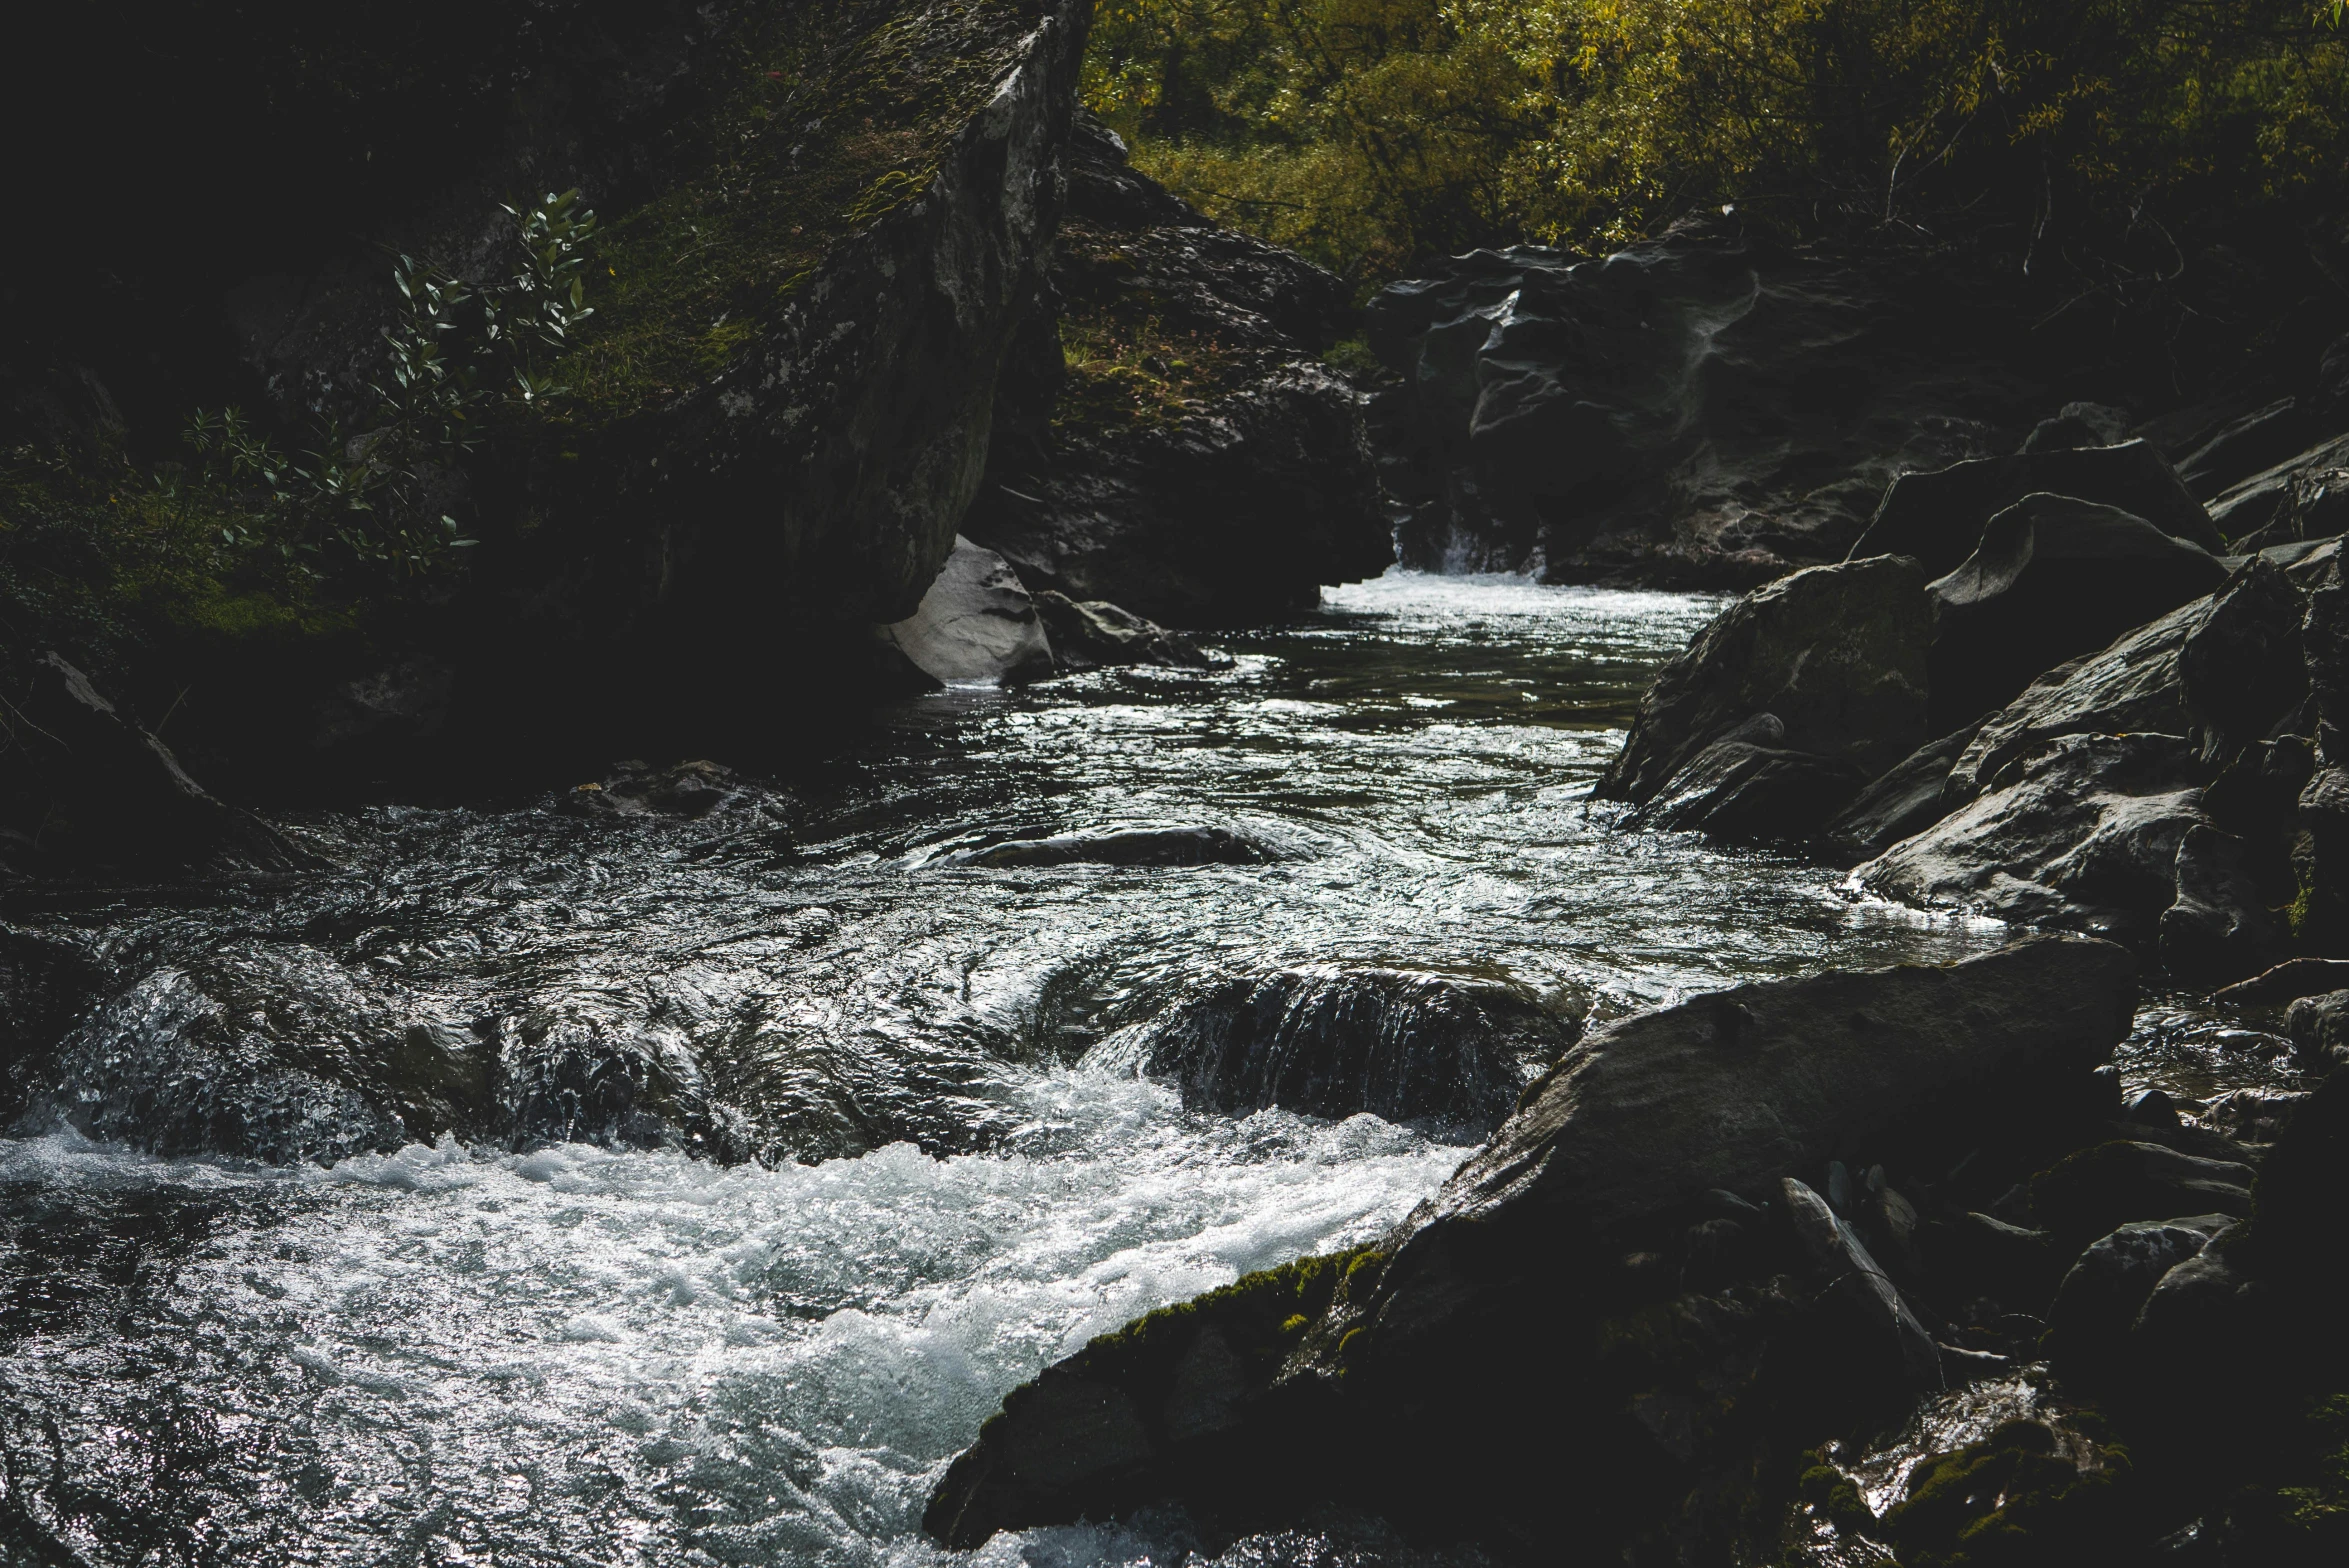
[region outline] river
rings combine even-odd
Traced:
[[[1622,834],[1586,797],[1654,672],[1719,606],[1713,599],[1399,573],[1337,591],[1300,624],[1226,639],[1228,670],[1099,672],[1010,693],[954,690],[882,711],[842,749],[783,763],[766,811],[692,823],[584,818],[547,799],[463,809],[372,808],[294,825],[351,869],[297,890],[211,903],[87,903],[20,916],[161,974],[224,972],[494,1037],[533,1018],[627,1034],[686,1077],[708,1136],[766,1159],[722,1164],[674,1147],[461,1143],[332,1157],[279,1165],[200,1154],[165,1159],[54,1127],[0,1141],[0,1562],[98,1564],[926,1564],[916,1524],[928,1488],[1008,1389],[1095,1334],[1254,1269],[1374,1237],[1441,1182],[1465,1150],[1440,1128],[1187,1112],[1118,1042],[1213,974],[1302,964],[1383,966],[1511,980],[1560,1011],[1602,1018],[1738,980],[1985,950],[2004,928],[1855,899],[1838,871],[1672,835]],[[984,869],[945,853],[1010,829],[1126,823],[1222,825],[1284,848],[1268,865]],[[2155,995],[2123,1060],[2127,1076],[2198,1094],[2266,1071],[2187,999]],[[998,1537],[981,1563],[1180,1563],[1181,1519]],[[1243,1543],[1229,1562],[1360,1561],[1312,1541]]]

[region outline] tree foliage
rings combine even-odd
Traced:
[[[1085,88],[1090,105],[1135,142],[1141,163],[1210,211],[1293,245],[1359,280],[1390,276],[1433,253],[1528,237],[1571,246],[1620,243],[1702,206],[1730,203],[1795,234],[1884,226],[1993,241],[2023,266],[2154,267],[2185,229],[2304,216],[2337,203],[2349,176],[2349,47],[2329,8],[2301,0],[1416,0],[1101,0]]]

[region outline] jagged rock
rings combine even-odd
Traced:
[[[1989,519],[1971,556],[1929,586],[1938,610],[1929,669],[1932,728],[1945,731],[2004,707],[2037,676],[2068,660],[2100,650],[2126,632],[2221,588],[2228,572],[2213,554],[2114,507],[2042,492],[2026,496]]]
[[[1187,1105],[1232,1114],[1274,1106],[1335,1119],[1366,1111],[1396,1122],[1424,1118],[1481,1135],[1503,1121],[1528,1083],[1557,1061],[1581,1031],[1512,987],[1425,972],[1319,967],[1221,981],[1183,1003],[1150,1031],[1142,1059],[1148,1072],[1174,1078]]]
[[[1825,825],[1820,837],[1846,860],[1857,861],[1880,855],[1894,844],[1928,828],[1948,811],[1943,798],[1952,768],[1968,748],[1983,721],[1977,721],[1925,745],[1875,779]]]
[[[2046,398],[2013,370],[2020,341],[1994,305],[1963,278],[1827,249],[1778,249],[1727,217],[1699,217],[1603,258],[1523,245],[1453,258],[1432,275],[1391,285],[1369,307],[1370,346],[1406,384],[1377,407],[1386,487],[1411,509],[1400,536],[1408,564],[1540,571],[1547,580],[1638,582],[1671,587],[1749,588],[1796,567],[1842,558],[1892,476],[2010,447]]]
[[[2325,762],[2337,766],[2349,762],[2349,677],[2349,583],[2344,583],[2337,560],[2308,594],[2298,642],[2306,667],[2307,686],[2317,705],[2315,736]]]
[[[952,551],[911,617],[879,628],[879,635],[928,676],[946,683],[1011,683],[1051,673],[1054,663],[1052,647],[1036,605],[1007,560],[957,534]]]
[[[1902,1295],[1849,1226],[1808,1186],[1790,1176],[1781,1182],[1787,1209],[1822,1286],[1843,1292],[1847,1299],[1857,1302],[1875,1338],[1884,1340],[1889,1362],[1898,1368],[1902,1383],[1912,1392],[1938,1392],[1945,1384],[1940,1356],[1930,1335]]]
[[[986,867],[1038,867],[1080,863],[1137,866],[1257,865],[1284,858],[1281,850],[1257,837],[1228,829],[1183,825],[1090,829],[1058,834],[1033,833],[992,839],[978,846],[948,850],[939,857],[939,864]]]
[[[1215,225],[1129,165],[1122,142],[1104,126],[1080,114],[1066,161],[1069,200],[1052,271],[1060,325],[1040,313],[1011,358],[985,483],[962,528],[972,539],[1007,556],[1032,590],[1050,589],[1078,602],[1108,601],[1159,623],[1196,628],[1260,621],[1312,607],[1322,586],[1379,575],[1395,557],[1363,429],[1362,397],[1317,358],[1346,328],[1353,312],[1344,282],[1286,251]]]
[[[1875,775],[1915,749],[1926,737],[1926,660],[1931,618],[1922,571],[1912,559],[1887,556],[1798,572],[1740,599],[1700,633],[1644,696],[1624,748],[1595,789],[1599,797],[1646,803],[1667,786],[1705,747],[1759,713],[1779,720],[1784,747]]]
[[[1976,1107],[2028,1108],[2070,1128],[2098,1063],[2129,1025],[2135,962],[2110,944],[2040,938],[1949,968],[1905,968],[1746,986],[1608,1025],[1584,1040],[1529,1096],[1492,1142],[1369,1254],[1310,1264],[1344,1272],[1321,1306],[1301,1310],[1246,1375],[1219,1380],[1212,1430],[1184,1445],[1160,1437],[1174,1373],[1230,1304],[1228,1292],[1153,1317],[1057,1366],[1011,1397],[934,1493],[925,1526],[953,1544],[974,1545],[999,1529],[1107,1515],[1172,1496],[1223,1508],[1264,1498],[1293,1513],[1323,1496],[1409,1509],[1415,1496],[1443,1500],[1420,1514],[1487,1517],[1503,1533],[1524,1529],[1529,1495],[1554,1510],[1563,1484],[1578,1498],[1674,1495],[1660,1481],[1748,1440],[1744,1416],[1776,1397],[1869,1401],[1931,1377],[1938,1354],[1895,1292],[1853,1300],[1775,1274],[1709,1294],[1673,1293],[1668,1246],[1722,1219],[1746,1229],[1760,1201],[1783,1214],[1802,1197],[1782,1177],[1893,1139],[1906,1151],[1979,1135]],[[1149,1448],[1121,1440],[1084,1459],[1052,1433],[1055,1385],[1130,1400]],[[1867,1253],[1812,1196],[1805,1214],[1837,1273]],[[1545,1410],[1544,1443],[1486,1420],[1497,1397]],[[1754,1226],[1754,1266],[1813,1268]],[[1068,1456],[1040,1489],[1025,1474],[1028,1454]]]
[[[2316,444],[2228,487],[2209,502],[2209,514],[2220,531],[2246,548],[2266,547],[2294,539],[2320,538],[2349,526],[2349,513],[2342,509],[2349,500],[2349,434]]]
[[[1034,595],[1036,609],[1050,637],[1057,667],[1072,671],[1121,666],[1152,665],[1174,668],[1211,669],[1219,667],[1218,657],[1204,651],[1190,639],[1105,601],[1076,601],[1047,588]]]
[[[2243,1163],[2185,1154],[2158,1143],[2115,1140],[2074,1154],[2031,1179],[2030,1193],[2033,1216],[2060,1238],[2076,1238],[2075,1244],[2108,1233],[2126,1222],[2185,1214],[2215,1213],[2237,1218],[2251,1214],[2252,1169]]]
[[[123,869],[182,868],[206,864],[223,871],[280,872],[317,868],[322,862],[260,818],[220,802],[187,773],[169,747],[122,713],[73,665],[52,651],[33,661],[33,683],[16,718],[4,765],[10,774],[3,793],[16,810],[38,809],[45,855],[65,862]]]
[[[2174,1267],[2200,1254],[2211,1238],[2234,1221],[2228,1214],[2208,1214],[2176,1219],[2129,1222],[2090,1245],[2067,1271],[2046,1314],[2049,1352],[2067,1376],[2094,1371],[2115,1361],[2124,1348],[2127,1334],[2158,1282]]]
[[[2024,453],[2117,445],[2129,440],[2129,421],[2126,411],[2110,405],[2080,401],[2065,404],[2057,414],[2037,424],[2018,450]]]
[[[2195,497],[2208,502],[2238,483],[2294,456],[2325,434],[2313,412],[2294,397],[2286,397],[2229,420],[2176,462],[2180,478]]]
[[[2065,734],[2000,772],[1989,790],[1859,868],[1855,875],[1870,890],[1921,905],[1973,909],[1999,918],[2111,934],[2150,935],[2162,914],[2176,901],[2176,868],[2181,842],[2201,823],[2199,774],[2184,739],[2172,734]]]
[[[1866,782],[1866,774],[1855,765],[1784,747],[1785,727],[1774,715],[1760,713],[1698,753],[1658,794],[1626,819],[1625,827],[1666,830],[1700,830],[1715,838],[1732,841],[1797,841],[1811,838]]]

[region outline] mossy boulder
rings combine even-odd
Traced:
[[[1093,1342],[1013,1392],[937,1485],[923,1518],[924,1531],[953,1547],[975,1547],[999,1530],[1082,1517],[1103,1517],[1145,1499],[1166,1485],[1168,1472],[1213,1471],[1229,1503],[1250,1488],[1248,1458],[1266,1453],[1260,1418],[1276,1376],[1341,1291],[1374,1282],[1381,1254],[1359,1247],[1251,1274],[1228,1286],[1153,1313]]]
[[[2003,1568],[2099,1561],[2112,1549],[2128,1500],[2133,1471],[2128,1450],[2109,1441],[2109,1433],[2092,1415],[2070,1416],[2060,1429],[2036,1420],[2009,1421],[1983,1440],[1927,1462],[1912,1476],[1907,1499],[1890,1510],[1875,1531],[1896,1545],[1905,1568]]]

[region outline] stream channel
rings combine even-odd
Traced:
[[[1337,591],[1299,624],[1226,640],[1231,669],[1106,671],[1008,692],[955,690],[879,712],[850,745],[704,821],[581,816],[556,797],[487,809],[372,808],[293,824],[350,869],[265,898],[86,904],[13,917],[99,945],[161,997],[181,974],[227,972],[358,1015],[405,1012],[487,1040],[531,1017],[631,1038],[689,1078],[706,1147],[765,1156],[728,1164],[672,1147],[508,1137],[340,1155],[334,1105],[294,1108],[312,1159],[163,1158],[55,1126],[0,1141],[0,1561],[67,1564],[921,1564],[944,1558],[917,1534],[926,1491],[1009,1389],[1102,1331],[1265,1266],[1374,1238],[1444,1180],[1470,1140],[1443,1127],[1190,1112],[1119,1044],[1206,978],[1279,967],[1373,965],[1514,981],[1557,1011],[1600,1019],[1737,981],[1983,951],[2005,928],[1852,898],[1835,870],[1677,835],[1625,834],[1585,798],[1654,673],[1720,605],[1716,599],[1401,574]],[[1271,864],[1158,867],[952,865],[949,852],[1015,829],[1123,823],[1223,826],[1284,848]],[[2188,1000],[2150,992],[2123,1074],[2194,1096],[2268,1071]],[[996,1538],[981,1564],[1181,1563],[1191,1542],[1176,1518]],[[1255,1540],[1226,1562],[1361,1562],[1333,1540]]]

